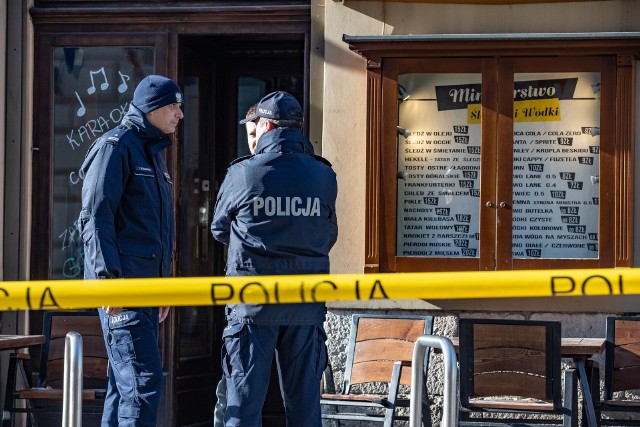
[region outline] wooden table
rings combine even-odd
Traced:
[[[588,426],[593,427],[597,426],[594,404],[590,383],[590,377],[586,374],[585,362],[588,358],[603,351],[605,344],[605,338],[562,338],[561,343],[563,357],[572,358],[575,363],[578,370],[578,375],[583,394],[583,425],[585,419]]]
[[[10,350],[28,347],[41,344],[45,342],[45,335],[0,335],[0,350]]]
[[[587,358],[604,350],[605,338],[561,338],[561,349],[563,358]],[[458,353],[459,340],[458,336],[457,337],[449,338],[453,344],[456,351]]]
[[[588,427],[596,427],[597,425],[590,384],[590,379],[586,372],[585,365],[585,361],[590,357],[603,351],[605,346],[605,338],[561,338],[561,350],[563,358],[571,358],[575,362],[581,387],[583,392],[583,406]],[[458,337],[449,338],[454,346],[457,353],[459,341]]]
[[[585,358],[590,357],[604,350],[605,338],[561,338],[561,347],[562,357],[571,358],[583,357]]]

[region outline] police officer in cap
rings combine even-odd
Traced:
[[[216,239],[228,246],[226,274],[230,276],[320,274],[329,273],[329,252],[336,241],[338,231],[335,205],[337,194],[336,176],[329,162],[313,153],[312,145],[302,132],[303,112],[298,102],[291,94],[279,91],[269,94],[260,100],[255,113],[239,123],[258,120],[256,134],[258,140],[255,155],[236,160],[230,167],[218,194],[211,230]],[[223,333],[223,369],[227,386],[227,411],[224,425],[250,427],[261,425],[260,417],[269,382],[272,360],[276,356],[288,427],[321,427],[320,378],[327,364],[324,324],[326,310],[325,303],[299,303],[295,304],[233,304],[226,307],[227,326]]]

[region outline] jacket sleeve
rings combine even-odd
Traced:
[[[333,202],[332,211],[329,218],[329,224],[330,222],[329,231],[330,235],[329,248],[333,247],[337,240],[338,234],[338,226],[336,208],[335,202],[337,198],[337,180],[335,174],[333,174],[332,187],[331,185],[332,198]]]
[[[235,215],[234,199],[232,195],[233,183],[232,174],[230,170],[224,180],[218,193],[211,226],[211,231],[214,238],[218,241],[226,245],[229,245],[230,237],[231,225]]]
[[[99,279],[108,278],[123,278],[117,245],[116,220],[116,214],[125,187],[128,174],[128,166],[117,145],[107,143],[95,146],[88,155],[83,166],[83,170],[85,175],[82,190],[82,208],[78,222],[78,227],[81,234],[85,252],[85,278]]]

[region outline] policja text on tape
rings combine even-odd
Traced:
[[[640,294],[640,269],[624,269],[543,270],[406,273],[302,275],[215,277],[186,277],[102,280],[11,281],[0,283],[0,310],[35,309],[64,309],[93,308],[105,305],[130,307],[153,306],[192,306],[223,305],[231,303],[290,303],[400,299],[447,299],[553,297]]]

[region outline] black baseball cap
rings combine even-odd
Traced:
[[[297,99],[287,92],[281,91],[277,91],[269,94],[262,98],[258,103],[254,114],[240,121],[240,125],[248,122],[253,121],[261,117],[273,120],[289,120],[303,122],[303,111]]]

